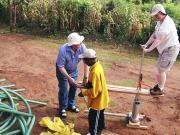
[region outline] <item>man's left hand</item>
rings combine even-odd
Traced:
[[[147,45],[145,44],[142,45],[141,43],[140,45],[142,49],[147,48]]]
[[[146,53],[150,52],[150,50],[145,48],[143,48],[143,51]]]

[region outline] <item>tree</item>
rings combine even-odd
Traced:
[[[9,15],[10,19],[9,18],[10,22],[10,31],[13,31],[13,29],[16,29],[16,20],[17,8],[18,4],[27,4],[29,3],[25,0],[8,0],[9,11]]]

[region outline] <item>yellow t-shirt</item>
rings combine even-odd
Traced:
[[[106,83],[106,82],[103,69],[99,61],[97,61],[94,65],[90,67],[90,71],[88,79],[88,82],[92,87],[83,91],[83,95],[88,97],[88,106],[93,109],[97,110],[101,110],[106,108],[108,107],[109,97],[107,88]]]

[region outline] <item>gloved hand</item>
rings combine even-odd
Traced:
[[[81,91],[78,95],[80,97],[84,97],[84,96]]]

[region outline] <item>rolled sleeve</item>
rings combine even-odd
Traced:
[[[82,48],[83,52],[84,53],[87,48],[86,48],[85,44],[82,44]]]
[[[65,54],[62,47],[61,49],[60,47],[57,59],[57,66],[60,68],[65,66]]]

